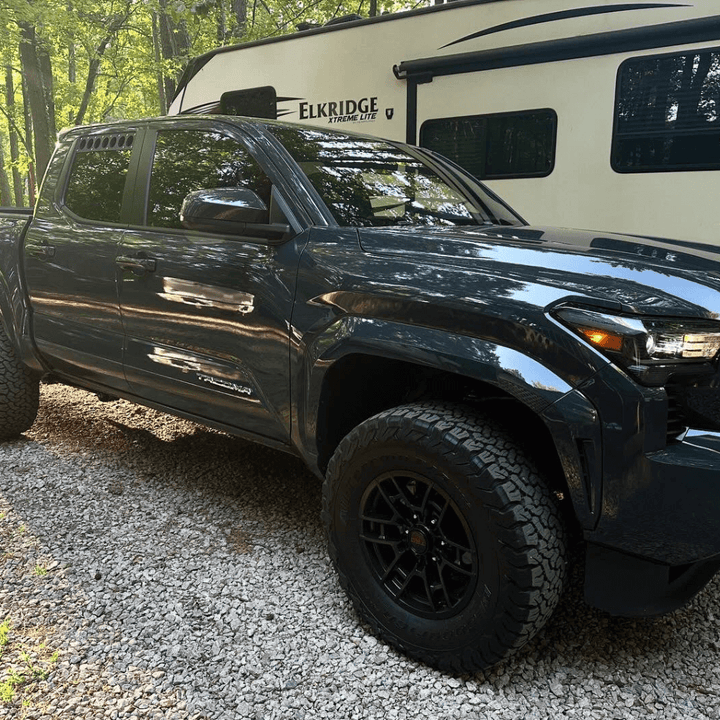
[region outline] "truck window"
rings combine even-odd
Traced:
[[[79,218],[107,223],[119,223],[126,178],[132,151],[133,135],[126,133],[121,134],[92,136],[80,138],[77,143],[64,200],[65,206]]]
[[[180,209],[187,194],[195,190],[240,187],[253,190],[263,199],[268,207],[270,203],[271,182],[249,152],[236,140],[217,132],[192,130],[167,130],[158,133],[150,184],[147,213],[147,225],[170,228],[182,228],[180,220]]]
[[[554,168],[557,115],[551,108],[519,112],[434,119],[424,121],[420,131],[420,145],[448,157],[479,179],[493,179],[549,176]]]
[[[337,132],[327,133],[318,128],[303,128],[278,125],[267,127],[281,142],[306,175],[339,224],[343,226],[395,226],[400,225],[437,226],[497,224],[513,225],[521,222],[505,206],[489,195],[478,185],[476,194],[467,194],[467,180],[458,181],[451,175],[443,176],[436,168],[408,150],[390,143],[360,136],[347,136]]]
[[[618,172],[647,172],[720,169],[720,50],[714,49],[659,56],[649,56],[632,58],[623,62],[618,71],[612,151],[612,168]]]

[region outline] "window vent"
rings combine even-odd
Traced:
[[[107,134],[93,136],[80,138],[78,145],[78,150],[82,152],[102,150],[122,150],[131,148],[133,143],[134,138],[133,134],[126,133],[124,134],[115,134],[111,135]]]

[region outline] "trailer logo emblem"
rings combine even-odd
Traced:
[[[387,120],[392,120],[394,113],[394,108],[386,108],[385,112]]]
[[[298,108],[299,120],[315,120],[327,118],[327,124],[333,124],[351,122],[372,122],[376,120],[379,112],[378,96],[355,99],[349,99],[312,103],[305,101],[300,102]],[[394,109],[385,109],[386,118],[391,119],[394,113]]]

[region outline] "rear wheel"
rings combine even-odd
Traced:
[[[409,655],[441,669],[467,672],[491,666],[527,642],[545,623],[559,600],[566,574],[566,547],[564,527],[555,497],[530,461],[506,432],[490,420],[459,406],[417,403],[388,410],[362,423],[341,442],[328,467],[323,503],[330,553],[342,583],[360,614],[380,636]]]
[[[0,441],[15,438],[31,427],[37,415],[39,400],[39,383],[19,360],[4,330],[0,326]]]

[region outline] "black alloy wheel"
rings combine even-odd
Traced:
[[[420,617],[439,619],[450,616],[466,606],[473,594],[478,580],[478,557],[471,531],[457,506],[446,492],[422,475],[406,472],[391,472],[380,476],[370,484],[361,501],[362,539],[369,564],[376,579],[396,603]]]

